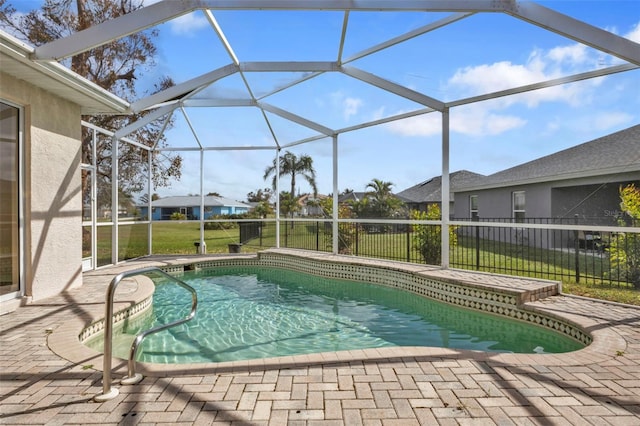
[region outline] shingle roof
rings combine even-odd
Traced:
[[[640,172],[640,124],[626,129],[537,159],[490,175],[464,188],[465,190],[480,188],[507,186],[540,182],[546,182],[584,177],[588,177],[621,173]]]
[[[200,206],[201,198],[200,196],[171,196],[152,201],[152,207],[191,207]],[[242,207],[250,207],[249,205],[223,197],[213,196],[204,196],[204,206],[219,206]]]
[[[396,195],[407,202],[418,203],[428,203],[441,202],[442,198],[441,188],[442,180],[441,176],[436,176],[402,191]],[[465,170],[461,170],[450,174],[450,186],[452,191],[476,181],[486,176]]]

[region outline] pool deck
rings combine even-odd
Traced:
[[[547,355],[493,354],[438,348],[387,348],[188,367],[178,376],[169,376],[165,368],[144,367],[145,379],[138,385],[124,386],[116,382],[123,374],[123,362],[114,363],[114,385],[121,393],[113,400],[97,403],[92,398],[102,391],[102,356],[77,343],[77,336],[85,323],[103,315],[106,287],[114,275],[128,269],[175,263],[175,258],[154,257],[83,274],[84,286],[25,306],[0,317],[0,424],[76,424],[293,425],[640,425],[640,308],[560,295],[526,303],[527,307],[569,319],[592,332],[594,343],[574,353]],[[444,278],[475,279],[488,285],[507,286],[513,281],[502,276],[458,271],[432,270]],[[116,293],[120,304],[129,304],[144,296],[146,286],[134,280],[125,280]],[[185,256],[177,261],[202,260],[202,256]],[[371,265],[378,261],[365,259]]]

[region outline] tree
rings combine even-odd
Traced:
[[[33,10],[24,15],[16,13],[15,9],[4,0],[0,0],[0,20],[10,27],[18,37],[36,46],[61,38],[134,11],[143,6],[141,0],[45,0],[40,10]],[[152,41],[158,34],[156,29],[130,35],[73,56],[69,63],[71,70],[124,99],[133,101],[139,98],[136,74],[153,68],[156,48]],[[119,192],[131,195],[146,189],[146,183],[140,176],[146,176],[148,164],[148,152],[127,144],[119,144],[119,164],[118,170]],[[111,206],[111,163],[112,141],[110,137],[100,137],[96,147],[96,172],[99,207]],[[151,172],[154,188],[170,185],[171,180],[180,178],[182,159],[178,154],[153,153]],[[147,146],[152,146],[157,142],[158,147],[167,146],[160,123],[155,122],[148,125],[127,137]],[[119,129],[145,116],[145,112],[128,116],[91,116],[82,118],[99,127],[107,129]],[[93,160],[91,147],[92,133],[86,129],[82,136],[83,150],[83,162],[91,164]],[[168,88],[174,84],[170,78],[164,77],[155,83],[151,89],[144,90],[155,92]],[[83,176],[83,191],[88,191],[88,180]]]
[[[613,240],[609,248],[612,273],[625,279],[632,284],[636,289],[640,289],[640,235],[631,233],[619,233]],[[620,188],[619,192],[621,201],[620,206],[627,218],[622,217],[619,220],[621,226],[625,226],[626,219],[637,222],[640,221],[640,188],[636,188],[634,184],[630,184]]]
[[[441,225],[432,225],[420,224],[418,225],[413,225],[413,246],[418,252],[427,264],[438,265],[441,263],[442,244],[441,229]],[[412,220],[441,220],[441,214],[440,207],[436,204],[430,204],[427,208],[426,212],[422,211],[412,210],[410,215]],[[451,247],[457,245],[457,236],[455,227],[449,227],[449,242]]]
[[[279,177],[288,176],[291,178],[290,194],[295,195],[296,183],[296,176],[302,176],[309,184],[313,190],[314,197],[317,196],[317,188],[315,171],[313,167],[313,161],[311,157],[307,155],[303,155],[298,158],[295,154],[288,151],[279,158]],[[273,175],[272,182],[272,186],[275,190],[276,184],[276,159],[274,159],[273,164],[266,168],[262,179],[266,180],[269,176]]]
[[[282,191],[280,194],[280,213],[285,217],[289,215],[292,217],[294,213],[298,211],[300,207],[298,203],[298,198],[293,196],[288,191]]]
[[[366,196],[363,200],[353,203],[353,208],[358,217],[367,218],[387,218],[396,217],[401,214],[404,204],[400,199],[393,195],[391,189],[394,183],[374,178],[366,187]]]
[[[217,192],[210,192],[205,195],[207,196],[212,196],[221,197],[221,195]]]
[[[254,192],[249,192],[247,195],[247,202],[269,202],[274,194],[270,188],[265,188],[263,189],[259,189]]]
[[[352,254],[352,247],[358,240],[360,225],[356,223],[339,222],[338,225],[338,252],[341,254]],[[352,210],[348,205],[343,204],[338,206],[338,219],[350,219],[355,217],[355,216]],[[333,210],[333,201],[330,197],[319,201],[325,215],[331,217]],[[332,236],[332,228],[324,227],[325,231],[328,235]],[[332,243],[332,239],[328,239],[329,247]]]

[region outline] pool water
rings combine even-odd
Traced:
[[[497,352],[530,353],[560,353],[581,349],[583,345],[564,335],[542,327],[515,320],[456,307],[399,290],[365,283],[328,279],[286,270],[244,267],[235,267],[186,273],[182,279],[198,292],[198,312],[191,322],[148,336],[144,341],[138,355],[138,361],[157,363],[188,363],[217,362],[390,346],[427,346]],[[128,321],[124,328],[114,332],[114,355],[126,359],[134,334],[149,328],[185,317],[190,310],[191,298],[190,293],[171,282],[157,281],[152,310],[142,316]],[[102,351],[102,335],[86,343],[92,347]]]

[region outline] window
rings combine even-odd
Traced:
[[[513,215],[515,222],[520,223],[524,222],[525,216],[525,191],[516,191],[512,193]]]
[[[20,140],[21,136],[20,115],[20,109],[0,101],[0,300],[5,300],[19,296],[20,289],[20,268],[21,262],[20,255],[21,225],[19,220],[20,214]]]
[[[470,213],[470,217],[474,220],[479,218],[478,209],[478,195],[471,195],[469,198]]]

